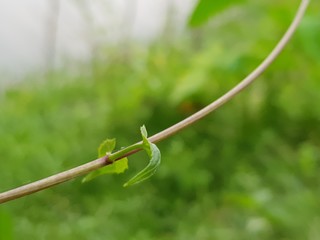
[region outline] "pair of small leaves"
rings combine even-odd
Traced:
[[[161,156],[160,151],[157,146],[149,141],[147,137],[147,131],[144,125],[140,129],[142,137],[142,145],[137,145],[136,149],[142,147],[146,151],[148,156],[149,156],[150,160],[148,164],[144,169],[139,172],[123,185],[125,187],[133,185],[141,182],[151,177],[155,173],[161,162]],[[101,175],[107,174],[118,173],[116,174],[123,173],[128,167],[128,158],[122,158],[107,166],[101,168],[88,174],[81,182],[87,182]],[[98,152],[98,156],[101,157],[108,155],[110,160],[112,158],[112,154],[111,154],[115,147],[116,143],[116,139],[106,139],[99,147]],[[134,150],[131,146],[120,150],[124,153]]]
[[[107,174],[111,174],[115,173],[118,174],[123,173],[127,168],[128,170],[128,160],[127,158],[123,158],[117,161],[116,161],[111,164],[94,171],[88,174],[82,179],[82,183],[90,181],[95,178],[101,175]],[[105,141],[101,143],[98,149],[98,157],[100,158],[106,155],[110,155],[114,149],[116,145],[116,139],[106,139]]]

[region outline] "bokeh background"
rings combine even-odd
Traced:
[[[166,1],[124,1],[116,8],[114,1],[71,1],[42,1],[41,16],[47,19],[39,29],[40,40],[30,33],[31,29],[22,27],[14,33],[10,30],[10,22],[1,22],[0,46],[1,50],[0,107],[0,167],[1,171],[0,190],[3,191],[53,174],[95,159],[98,145],[106,138],[117,138],[118,147],[126,146],[139,140],[139,127],[144,124],[151,135],[187,117],[224,93],[256,67],[270,51],[287,28],[300,2],[288,0],[274,2],[267,0],[227,1],[223,4],[210,1]],[[306,239],[315,240],[320,239],[320,50],[320,2],[312,1],[305,17],[291,42],[280,56],[256,83],[219,110],[180,133],[158,144],[162,154],[162,164],[156,174],[146,182],[129,188],[123,188],[122,184],[148,163],[145,153],[139,153],[129,158],[129,171],[121,175],[103,176],[83,185],[80,178],[33,195],[0,205],[0,239],[162,239]],[[0,8],[7,18],[22,11],[29,14],[25,21],[36,22],[40,15],[30,12],[22,1],[9,5],[17,11],[2,10],[9,6],[3,1]],[[20,44],[32,47],[39,40],[37,55],[27,49],[27,61],[22,58]],[[72,14],[64,14],[66,4],[78,14],[79,21],[72,20]],[[81,35],[75,33],[73,29],[86,29]],[[20,47],[8,48],[17,40]],[[64,37],[69,39],[65,46]]]

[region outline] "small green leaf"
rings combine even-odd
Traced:
[[[142,146],[143,148],[147,153],[150,158],[151,158],[151,146],[150,148],[151,143],[148,139],[147,136],[148,138],[148,134],[145,126],[144,124],[140,129],[142,137],[143,142],[143,146]]]
[[[141,133],[143,140],[143,148],[147,153],[150,159],[149,164],[142,170],[133,177],[127,182],[123,185],[124,187],[131,186],[131,185],[139,183],[149,178],[155,173],[161,162],[161,156],[160,151],[156,145],[150,142],[147,138],[147,132],[145,126],[141,126]]]
[[[114,149],[116,145],[116,139],[112,138],[114,139],[107,139],[101,143],[98,149],[98,156],[99,158],[109,154],[111,154],[111,153]]]
[[[145,126],[144,124],[140,129],[142,137],[144,138],[142,139],[147,138],[148,134]]]
[[[82,183],[84,183],[90,181],[95,178],[101,175],[108,174],[114,174],[114,173],[118,174],[123,173],[127,168],[128,170],[128,160],[127,158],[123,158],[117,161],[116,161],[110,165],[108,165],[97,170],[89,173],[82,179]]]

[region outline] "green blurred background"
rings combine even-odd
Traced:
[[[147,182],[128,188],[121,187],[124,182],[148,163],[144,152],[129,157],[129,171],[121,175],[103,176],[83,185],[80,178],[33,195],[0,205],[0,239],[162,239],[308,239],[313,240],[320,239],[320,60],[320,3],[313,0],[304,19],[293,39],[280,56],[256,83],[219,110],[180,133],[158,144],[162,154],[162,164],[156,174]],[[118,147],[126,146],[139,140],[139,127],[145,123],[151,135],[187,117],[224,93],[254,69],[270,51],[285,31],[296,11],[299,1],[233,1],[208,13],[194,13],[191,23],[198,24],[196,28],[189,27],[180,37],[172,37],[169,30],[148,46],[134,42],[122,47],[104,46],[99,56],[86,64],[74,63],[71,70],[67,65],[61,70],[28,76],[22,83],[2,89],[0,96],[0,166],[1,172],[0,191],[6,190],[82,164],[96,158],[97,147],[104,138],[117,137]],[[210,21],[201,23],[206,14],[211,17]]]

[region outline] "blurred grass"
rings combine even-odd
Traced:
[[[163,158],[163,163],[156,175],[149,181],[128,189],[121,188],[122,183],[145,165],[148,158],[141,153],[129,158],[130,171],[123,175],[101,177],[87,184],[81,184],[79,179],[28,197],[5,204],[0,207],[0,239],[202,239],[320,239],[320,178],[318,173],[320,169],[320,113],[318,105],[320,101],[319,42],[319,2],[313,2],[307,15],[292,42],[259,81],[227,105],[183,132],[159,144]],[[238,13],[232,21],[222,22],[219,27],[208,25],[199,32],[189,32],[169,45],[157,41],[147,48],[137,45],[131,49],[131,54],[123,56],[123,51],[106,48],[102,53],[109,58],[99,57],[91,65],[79,67],[77,74],[70,74],[67,70],[51,73],[45,81],[37,76],[16,86],[5,89],[0,97],[0,114],[1,191],[56,173],[96,158],[96,148],[105,137],[116,137],[120,148],[139,140],[139,127],[145,123],[151,135],[173,124],[198,110],[225,92],[255,67],[272,48],[287,26],[294,12],[290,0],[277,5],[265,1],[238,9]]]

